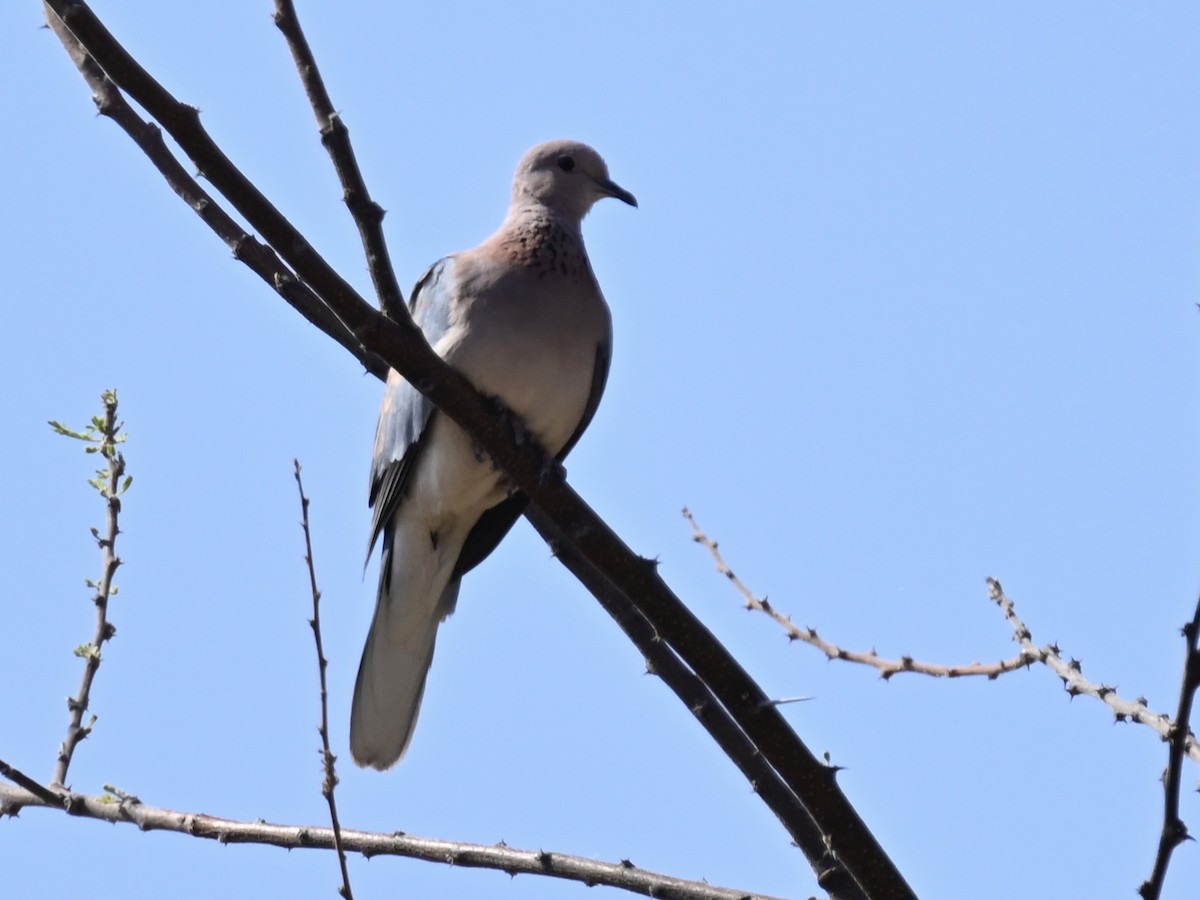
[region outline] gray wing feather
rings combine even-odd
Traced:
[[[404,498],[408,479],[425,445],[422,439],[436,410],[435,405],[393,370],[389,376],[378,424],[370,478],[369,505],[373,509],[368,556]],[[454,258],[446,257],[434,264],[422,275],[413,291],[410,308],[413,319],[431,344],[436,343],[449,328],[450,314],[455,292]]]

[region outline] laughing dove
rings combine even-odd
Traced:
[[[635,197],[610,180],[605,162],[592,148],[576,142],[556,141],[535,146],[519,161],[508,214],[497,232],[474,249],[448,256],[433,265],[416,284],[410,304],[412,317],[436,352],[484,393],[500,399],[556,459],[565,458],[593,417],[606,381],[611,349],[611,318],[585,251],[580,222],[598,199],[612,196],[636,207]],[[378,425],[370,483],[371,547],[382,534],[382,560],[376,608],[355,684],[350,727],[351,753],[358,764],[386,770],[405,752],[415,727],[439,624],[454,611],[462,576],[489,556],[528,504],[461,429],[393,369],[389,376]]]

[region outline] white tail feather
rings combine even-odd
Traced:
[[[460,548],[420,546],[395,534],[390,563],[391,573],[382,572],[376,609],[359,668],[352,704],[350,734],[351,753],[356,763],[382,770],[389,768],[405,753],[414,731],[435,646],[437,630],[442,620],[453,611],[459,588],[459,580],[447,581]]]

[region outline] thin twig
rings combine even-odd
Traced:
[[[371,198],[357,161],[344,120],[334,109],[313,54],[301,27],[292,0],[276,0],[275,23],[285,37],[318,124],[321,141],[332,161],[343,190],[343,198],[359,231],[370,275],[383,312],[393,318],[404,316],[404,297],[397,281],[381,226],[386,211]]]
[[[707,685],[764,757],[805,804],[838,857],[873,900],[911,900],[916,896],[815,754],[805,746],[778,710],[768,704],[763,690],[658,576],[653,565],[634,554],[573,490],[536,441],[514,442],[511,418],[497,413],[493,405],[434,353],[409,317],[387,318],[367,303],[328,264],[226,157],[200,125],[196,110],[178,102],[121,47],[82,0],[46,0],[106,73],[170,133],[205,175],[370,351],[377,353],[466,431],[537,508],[550,529],[539,528],[546,539],[567,542],[572,551],[558,557],[582,581],[593,567],[644,614],[658,634]]]
[[[809,627],[802,628],[794,624],[790,616],[777,611],[765,597],[759,598],[740,579],[728,565],[719,551],[717,542],[709,537],[698,525],[692,513],[685,507],[681,513],[693,528],[693,540],[708,549],[719,573],[725,576],[744,598],[746,608],[764,613],[785,629],[789,641],[800,641],[818,649],[830,660],[839,660],[861,664],[877,669],[883,679],[888,680],[896,674],[913,673],[936,677],[954,678],[972,676],[983,676],[994,679],[1007,672],[1027,667],[1034,661],[1023,652],[1014,657],[987,664],[979,663],[948,665],[923,662],[908,656],[892,659],[881,658],[873,649],[865,652],[847,650],[820,637],[816,629]]]
[[[1181,629],[1185,642],[1185,655],[1177,713],[1168,738],[1169,748],[1168,763],[1164,776],[1164,814],[1162,830],[1151,877],[1139,887],[1139,893],[1143,900],[1158,900],[1165,882],[1166,874],[1174,849],[1191,837],[1179,813],[1182,765],[1187,739],[1190,733],[1188,728],[1195,694],[1200,687],[1200,600],[1198,600],[1192,620]]]
[[[462,867],[494,869],[511,875],[534,874],[575,881],[588,885],[604,885],[655,898],[679,900],[779,900],[768,896],[674,877],[639,868],[627,860],[613,863],[549,851],[518,850],[503,844],[487,845],[422,837],[400,832],[389,834],[346,829],[341,832],[346,850],[366,856],[397,856]],[[96,796],[70,793],[50,803],[28,791],[0,784],[0,814],[9,814],[21,808],[47,807],[66,811],[75,816],[108,822],[133,824],[143,831],[164,830],[227,843],[268,845],[289,849],[333,849],[333,831],[326,827],[271,824],[261,820],[249,822],[149,806],[132,797]]]
[[[298,460],[294,459],[294,474],[300,498],[305,549],[305,560],[309,576],[313,613],[309,622],[314,635],[319,672],[320,704],[321,715],[318,729],[322,744],[322,754],[324,774],[321,791],[329,806],[334,845],[337,853],[343,882],[339,892],[346,900],[353,900],[334,792],[338,781],[335,769],[336,758],[331,749],[329,737],[326,669],[328,662],[324,654],[320,623],[320,594],[316,580],[308,513],[309,500],[304,493],[301,477],[301,467]]]
[[[56,423],[50,423],[57,431],[89,442],[88,452],[98,452],[106,462],[106,467],[98,472],[91,482],[105,500],[106,524],[103,537],[96,528],[91,530],[102,555],[101,578],[88,584],[95,590],[92,598],[96,616],[92,640],[74,651],[85,660],[80,687],[76,695],[68,699],[70,718],[66,736],[59,749],[52,785],[65,786],[69,767],[78,744],[90,734],[95,718],[85,726],[82,719],[89,708],[91,688],[101,661],[103,645],[114,636],[116,629],[108,619],[108,602],[115,590],[113,579],[121,561],[116,554],[116,540],[120,531],[118,521],[121,508],[121,495],[128,486],[125,476],[125,459],[117,447],[125,438],[120,432],[123,424],[117,421],[118,399],[115,391],[106,391],[102,396],[104,418],[96,417],[86,433],[75,433]]]
[[[64,795],[41,784],[20,770],[0,759],[0,775],[32,794],[49,807],[61,806],[64,801]],[[14,814],[0,806],[0,814]]]
[[[1144,697],[1131,701],[1122,697],[1112,686],[1094,683],[1083,677],[1081,663],[1077,660],[1063,660],[1058,645],[1038,646],[1033,642],[1029,628],[1017,615],[1012,601],[1004,595],[998,580],[988,579],[990,599],[998,604],[1014,632],[1014,639],[1022,646],[1018,656],[987,664],[978,663],[951,665],[922,662],[907,656],[894,660],[882,658],[873,650],[867,652],[849,651],[820,637],[815,629],[797,627],[788,615],[778,612],[766,598],[758,598],[736,575],[723,558],[716,542],[701,530],[690,511],[686,508],[681,512],[693,528],[693,540],[707,548],[714,560],[717,569],[742,595],[748,609],[762,611],[786,629],[789,640],[798,640],[817,648],[829,658],[862,664],[877,669],[885,680],[899,673],[912,673],[938,677],[984,676],[994,679],[1007,672],[1041,663],[1059,675],[1070,696],[1085,695],[1093,697],[1109,706],[1118,722],[1130,721],[1148,726],[1167,741],[1174,731],[1170,716],[1152,711]],[[1200,746],[1190,731],[1184,737],[1184,753],[1200,764]]]
[[[112,80],[107,77],[78,40],[65,26],[57,14],[46,7],[47,21],[92,90],[97,111],[114,122],[128,134],[160,173],[171,188],[231,250],[235,258],[253,271],[305,318],[352,353],[366,369],[380,379],[386,378],[388,367],[377,355],[365,351],[358,340],[321,300],[280,260],[275,251],[246,232],[175,158],[167,146],[158,127],[146,121],[131,107]]]
[[[1014,639],[1021,645],[1023,653],[1033,661],[1041,663],[1051,669],[1062,681],[1066,692],[1072,697],[1083,695],[1092,697],[1110,707],[1117,722],[1135,722],[1151,728],[1165,741],[1171,740],[1176,725],[1167,714],[1153,712],[1143,696],[1131,701],[1118,694],[1115,688],[1105,684],[1093,682],[1083,676],[1082,663],[1075,659],[1064,660],[1057,644],[1039,647],[1033,642],[1030,630],[1017,615],[1012,600],[1006,596],[1000,583],[995,578],[987,578],[989,598],[999,606],[1014,633]],[[1200,748],[1193,734],[1183,722],[1184,733],[1183,737],[1184,751],[1193,761],[1200,763]]]

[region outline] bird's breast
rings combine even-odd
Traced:
[[[611,324],[608,309],[592,277],[583,281],[553,278],[518,286],[498,284],[496,290],[479,293],[471,305],[464,335],[447,359],[483,392],[497,397],[521,417],[550,453],[557,453],[576,430],[590,397],[599,348],[609,339]]]

